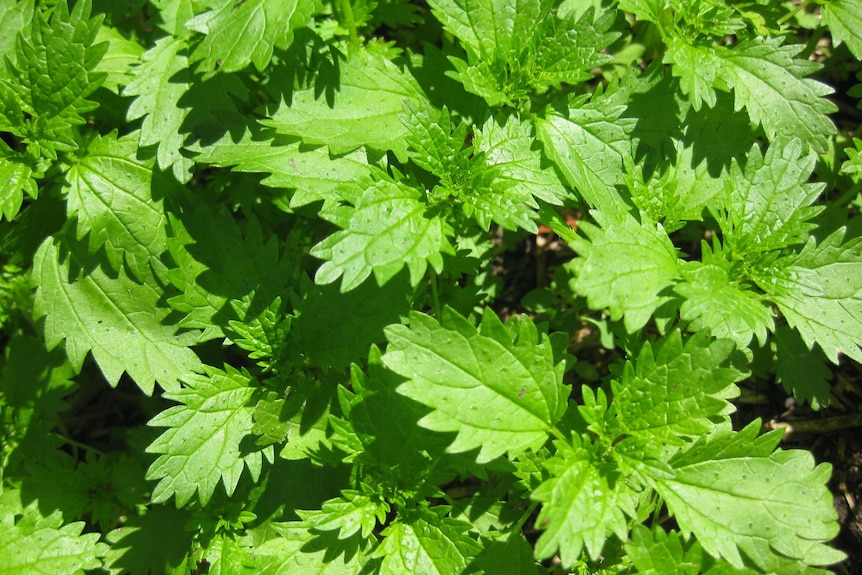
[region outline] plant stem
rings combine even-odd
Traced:
[[[566,437],[556,426],[551,426],[550,431],[551,435],[562,442],[569,443],[569,441]]]
[[[520,531],[523,526],[539,505],[539,501],[533,501],[518,520],[511,530],[516,533]]]
[[[777,20],[777,24],[782,25],[791,19],[799,12],[807,7],[810,2],[807,0],[802,2],[796,6],[788,13],[782,17]]]
[[[51,435],[61,440],[66,444],[72,446],[75,458],[78,458],[77,450],[82,449],[93,453],[100,456],[104,455],[104,452],[96,448],[76,440],[66,435],[58,433],[51,433]]]
[[[804,50],[797,55],[796,57],[800,59],[808,59],[816,49],[820,40],[827,29],[821,26],[815,29]]]
[[[342,24],[348,29],[351,47],[357,50],[360,46],[357,27],[350,0],[339,0],[338,4],[343,20]]]
[[[433,271],[435,270],[429,268],[429,271],[432,296],[432,304],[434,312],[435,317],[439,319],[441,315],[441,311],[438,288],[437,282],[438,280],[438,275]]]

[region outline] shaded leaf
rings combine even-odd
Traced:
[[[395,575],[407,573],[413,573],[417,575],[444,575],[464,572],[471,561],[481,550],[480,545],[466,533],[470,524],[442,516],[445,509],[434,508],[413,513],[392,523],[382,532],[384,539],[375,552],[375,557],[383,557],[379,573],[383,575]]]
[[[20,500],[20,493],[15,490],[6,490],[0,498],[0,527],[5,535],[0,539],[0,573],[11,575],[55,575],[59,573],[79,573],[86,569],[100,568],[102,563],[99,558],[104,556],[108,546],[100,542],[98,533],[81,534],[85,524],[81,522],[64,524],[60,513],[56,512],[46,517],[41,515],[36,504],[24,507]]]
[[[32,279],[37,288],[33,315],[38,318],[45,316],[45,340],[50,349],[65,341],[65,349],[72,365],[79,371],[88,352],[92,354],[109,383],[116,386],[122,374],[126,371],[146,394],[152,393],[156,381],[165,389],[177,389],[181,376],[201,368],[201,361],[189,347],[198,337],[193,331],[177,335],[176,328],[164,322],[170,311],[159,306],[161,291],[150,285],[135,283],[121,268],[115,277],[98,268],[86,275],[70,276],[70,267],[79,262],[74,255],[62,255],[59,242],[48,237],[35,255]]]
[[[391,326],[385,331],[390,344],[382,360],[388,368],[409,379],[396,391],[435,409],[420,421],[420,425],[436,431],[458,431],[458,436],[449,448],[452,453],[479,448],[478,462],[487,462],[506,453],[514,455],[528,448],[538,448],[546,441],[551,428],[565,412],[568,388],[562,384],[563,363],[556,363],[552,346],[546,335],[540,336],[532,322],[525,317],[503,325],[493,312],[487,309],[478,329],[451,309],[446,309],[441,322],[418,312],[411,314],[410,326]]]

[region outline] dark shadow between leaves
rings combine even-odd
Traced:
[[[351,363],[360,361],[366,357],[370,345],[385,342],[384,329],[387,325],[401,323],[410,311],[413,293],[407,269],[403,270],[381,287],[371,276],[350,292],[340,293],[338,282],[326,285],[315,285],[307,278],[303,278],[300,300],[295,307],[297,318],[293,321],[286,345],[295,353],[305,357],[310,363],[326,372],[346,370]],[[333,301],[338,301],[338,310],[332,310]]]
[[[338,530],[328,531],[322,531],[313,528],[308,531],[314,537],[300,548],[303,553],[313,553],[324,551],[324,563],[330,563],[338,558],[343,556],[343,560],[346,564],[359,552],[364,540],[358,533],[345,539],[338,539]]]
[[[695,166],[706,161],[709,175],[713,177],[719,177],[724,169],[728,169],[734,159],[744,168],[747,154],[752,145],[762,133],[760,130],[753,130],[747,113],[734,110],[733,95],[723,92],[717,92],[717,102],[711,109],[705,105],[698,112],[691,108],[686,115],[686,132],[683,142],[693,150],[692,164]]]
[[[365,449],[363,456],[368,463],[379,467],[388,483],[425,496],[453,479],[464,470],[464,466],[451,464],[458,456],[446,453],[446,449],[452,442],[457,434],[435,432],[422,427],[417,422],[432,410],[418,402],[397,393],[396,388],[406,379],[384,368],[380,361],[380,351],[376,346],[372,346],[365,376],[355,369],[353,375],[355,397],[351,398],[350,420]]]
[[[180,97],[177,106],[188,111],[180,127],[180,132],[190,135],[183,144],[187,146],[199,141],[201,146],[210,145],[229,132],[235,141],[242,136],[242,127],[237,120],[245,117],[238,109],[237,101],[247,101],[249,91],[236,74],[219,73],[206,80],[194,80],[191,84],[191,88]]]
[[[678,81],[668,73],[663,74],[659,64],[652,64],[643,75],[644,81],[649,87],[645,90],[636,90],[631,93],[626,110],[620,118],[631,118],[637,120],[630,136],[638,141],[638,146],[635,152],[635,161],[644,166],[644,177],[649,177],[663,165],[676,162],[675,151],[672,143],[674,139],[682,139],[684,135],[681,117],[682,113],[678,99]]]
[[[234,500],[252,500],[254,504],[252,510],[257,518],[249,527],[261,525],[269,521],[300,521],[295,509],[320,509],[325,501],[339,496],[340,492],[349,481],[350,468],[346,466],[326,467],[313,464],[309,459],[291,461],[278,457],[272,465],[265,466],[261,479],[256,486],[251,489],[251,495],[246,499],[241,499],[235,496]]]
[[[275,103],[267,107],[271,112],[281,104],[288,106],[292,105],[294,91],[314,84],[317,98],[326,91],[327,101],[331,107],[334,100],[334,94],[339,88],[338,60],[345,58],[333,46],[329,45],[309,27],[294,30],[294,40],[286,50],[275,48],[270,69],[269,77],[264,87]]]
[[[132,575],[169,572],[186,561],[194,539],[195,533],[184,528],[192,518],[191,512],[171,506],[155,506],[144,515],[131,517],[126,525],[110,533],[108,537],[115,551],[123,551],[107,566],[114,571]]]

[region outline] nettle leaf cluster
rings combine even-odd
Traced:
[[[730,425],[739,382],[760,370],[815,407],[829,402],[829,364],[862,360],[862,238],[856,217],[862,180],[862,145],[856,128],[833,124],[834,99],[860,96],[832,92],[815,57],[851,71],[862,56],[862,6],[851,0],[740,3],[721,0],[427,0],[128,0],[115,2],[0,0],[0,318],[4,348],[0,373],[1,573],[327,573],[442,574],[480,573],[821,574],[844,555],[827,545],[839,529],[827,483],[831,469],[807,452],[779,448],[780,433]],[[509,301],[514,274],[501,273],[507,251],[549,231],[568,243],[550,283]]]

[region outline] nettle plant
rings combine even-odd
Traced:
[[[826,544],[839,530],[827,483],[831,469],[804,451],[780,449],[781,432],[730,426],[738,384],[756,369],[817,408],[829,399],[830,362],[862,360],[862,245],[855,213],[862,184],[862,141],[832,122],[834,90],[817,79],[824,59],[837,78],[852,72],[862,54],[862,6],[853,0],[825,0],[818,5],[714,0],[428,0],[250,0],[0,1],[0,182],[3,342],[0,417],[3,426],[0,573],[328,573],[456,574],[471,573],[815,574],[844,557]],[[548,282],[505,306],[507,249],[531,243],[542,227],[569,244]]]

